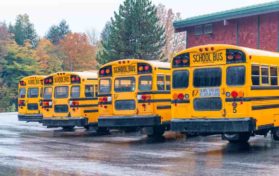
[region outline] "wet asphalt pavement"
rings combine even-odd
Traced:
[[[159,176],[171,175],[175,176],[194,175],[202,176],[207,175],[213,176],[220,175],[252,176],[273,175],[279,175],[279,142],[272,141],[270,136],[265,137],[261,136],[251,138],[248,144],[235,144],[233,145],[221,140],[219,136],[186,138],[172,133],[167,133],[165,139],[149,139],[139,133],[130,133],[126,134],[117,132],[104,136],[97,136],[96,134],[86,132],[82,129],[78,129],[74,132],[63,132],[58,129],[47,129],[36,123],[31,123],[17,122],[17,113],[4,113],[0,115],[0,176],[22,175],[26,176],[33,175],[39,176],[43,175],[68,176],[91,175],[106,175],[113,176],[115,175],[150,176],[154,175]]]

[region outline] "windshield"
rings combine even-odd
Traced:
[[[55,98],[67,98],[68,96],[68,86],[57,86],[59,87],[55,87]]]
[[[142,91],[148,91],[152,90],[152,76],[141,76],[139,79],[139,90]]]
[[[197,87],[217,87],[221,85],[221,69],[219,68],[204,68],[202,69],[196,69],[194,72],[194,86]]]
[[[115,92],[131,92],[135,91],[135,78],[133,77],[126,77],[122,78],[117,78],[115,79],[115,83],[114,88]]]
[[[52,88],[50,87],[46,87],[48,88],[44,88],[44,92],[43,97],[45,99],[51,99],[52,97]]]
[[[101,79],[100,82],[99,93],[102,94],[106,94],[110,93],[111,89],[111,80],[109,79]]]
[[[245,67],[243,66],[233,66],[235,67],[231,67],[227,68],[227,77],[226,79],[227,85],[244,85],[245,81]]]
[[[79,98],[80,96],[80,86],[73,86],[71,89],[71,98]]]
[[[24,88],[20,88],[19,94],[19,98],[25,98],[26,94],[26,89]]]
[[[180,70],[178,71],[174,71],[173,73],[173,77],[172,82],[173,88],[187,88],[188,86],[189,78],[189,74],[188,70]]]
[[[28,98],[37,98],[39,94],[39,89],[37,88],[29,88],[28,91],[28,95],[27,93]]]

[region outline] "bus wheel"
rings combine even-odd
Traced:
[[[235,134],[223,134],[223,139],[227,140],[231,143],[244,143],[248,142],[248,141],[250,137],[250,133],[239,133]]]
[[[278,141],[279,139],[279,128],[274,128],[272,131],[272,136],[274,140]]]
[[[111,131],[107,128],[102,127],[104,128],[100,127],[98,127],[96,131],[98,135],[99,134],[109,134],[110,132]]]
[[[74,126],[66,126],[62,127],[63,129],[63,131],[74,131]]]
[[[156,127],[151,127],[151,129],[147,129],[146,132],[147,130],[147,136],[152,138],[156,137],[154,138],[161,137],[162,137],[165,131],[165,126],[154,126]]]

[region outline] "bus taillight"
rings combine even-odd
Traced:
[[[79,106],[79,102],[77,101],[70,101],[70,106]]]
[[[23,100],[19,100],[19,101],[18,105],[21,106],[25,106],[25,101]]]
[[[178,98],[178,94],[174,93],[173,96],[173,100],[177,100]]]
[[[141,100],[146,101],[151,99],[151,97],[152,96],[148,95],[142,94],[144,95],[139,95],[137,96],[138,100]]]
[[[184,95],[181,93],[177,95],[179,96],[177,97],[179,100],[183,100],[184,99]]]
[[[52,101],[44,101],[43,103],[43,107],[47,107],[52,106]]]
[[[75,75],[71,75],[71,83],[80,83],[80,77]]]
[[[231,95],[233,98],[237,98],[238,94],[237,91],[233,91],[232,90]]]
[[[48,85],[53,83],[53,77],[49,77],[45,79],[44,80],[44,84]]]
[[[23,86],[27,85],[26,84],[24,81],[20,81],[20,85]]]

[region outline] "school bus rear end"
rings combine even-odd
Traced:
[[[97,104],[97,98],[95,93],[90,91],[94,91],[94,86],[97,86],[97,74],[93,72],[62,72],[60,73],[56,73],[45,78],[44,83],[45,84],[43,104],[43,116],[44,114],[43,125],[44,125],[50,128],[53,127],[61,127],[66,130],[70,130],[77,126],[82,127],[86,127],[89,122],[96,124],[96,120],[98,115]],[[91,85],[93,88],[92,90]]]
[[[98,123],[99,127],[115,128],[122,129],[139,129],[143,128],[148,129],[150,135],[155,134],[155,133],[161,135],[167,129],[169,129],[170,115],[170,65],[166,63],[148,61],[132,59],[126,59],[109,63],[103,66],[99,71],[100,86],[99,89],[99,107],[100,115]]]
[[[41,102],[41,98],[43,86],[43,78],[46,76],[39,75],[35,75],[33,76],[29,76],[24,78],[19,81],[18,88],[18,119],[19,121],[34,122],[40,122],[42,119],[42,112],[41,114],[42,109]]]
[[[252,82],[252,63],[267,65],[274,65],[277,76],[278,54],[255,50],[229,45],[206,45],[187,49],[179,53],[172,61],[172,117],[171,130],[190,133],[211,134],[238,134],[240,140],[247,141],[251,135],[258,134],[267,134],[268,130],[272,130],[278,120],[275,116],[276,113],[271,108],[279,108],[270,105],[267,109],[262,107],[271,103],[274,104],[275,96],[279,95],[279,91],[273,85],[259,85],[256,89]],[[269,94],[274,96],[264,97]],[[230,141],[234,140],[228,137]]]

